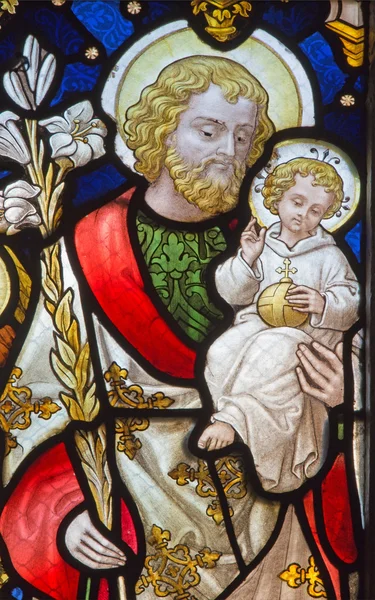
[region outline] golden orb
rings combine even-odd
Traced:
[[[285,280],[271,285],[264,290],[258,299],[257,307],[259,316],[269,325],[273,327],[298,327],[304,323],[308,318],[308,314],[294,311],[292,306],[288,302],[285,297],[290,287],[296,285],[289,279]]]

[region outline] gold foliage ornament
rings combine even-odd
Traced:
[[[143,431],[149,428],[150,423],[148,418],[129,418],[125,419],[117,419],[115,423],[115,432],[118,440],[117,443],[117,450],[126,454],[126,455],[130,460],[134,459],[138,450],[142,448],[142,442],[134,434],[135,431]]]
[[[49,420],[54,413],[61,410],[60,406],[47,397],[40,400],[34,400],[32,392],[30,388],[26,386],[18,386],[18,381],[23,373],[20,368],[14,367],[3,392],[0,397],[0,427],[5,434],[5,455],[8,455],[12,448],[16,448],[18,444],[17,439],[11,431],[28,429],[31,424],[31,415],[36,414],[40,419]]]
[[[238,35],[237,27],[233,24],[237,16],[248,18],[252,7],[250,2],[243,0],[193,0],[191,4],[193,8],[193,14],[197,15],[201,12],[203,12],[208,25],[204,29],[219,42],[225,42],[232,39]]]
[[[306,570],[296,563],[290,564],[287,570],[283,571],[279,576],[279,578],[286,582],[289,587],[296,589],[303,585],[307,584],[307,594],[313,598],[327,598],[327,596],[322,579],[321,579],[319,571],[315,564],[314,556],[309,556],[309,566]]]
[[[203,498],[211,497],[214,498],[211,504],[207,507],[206,514],[214,520],[217,525],[221,524],[224,518],[222,512],[216,489],[207,465],[202,459],[198,459],[198,468],[196,469],[185,463],[180,463],[172,470],[167,474],[180,486],[184,486],[190,483],[197,482],[196,491],[197,495]],[[247,493],[246,478],[243,466],[239,456],[229,456],[219,459],[215,464],[216,469],[225,494],[228,499],[240,499],[245,497]],[[235,511],[229,506],[229,513],[232,517]]]
[[[142,387],[136,384],[127,386],[126,381],[128,377],[128,371],[120,366],[115,362],[113,362],[104,374],[105,380],[109,383],[112,390],[108,392],[109,401],[112,407],[125,407],[141,409],[155,408],[166,409],[175,401],[167,397],[161,392],[157,392],[146,398]]]
[[[123,407],[141,409],[167,409],[175,400],[165,396],[163,392],[157,392],[146,398],[143,388],[137,384],[127,385],[128,371],[120,366],[115,362],[113,362],[104,374],[104,378],[109,384],[111,388],[108,393],[110,405],[117,408]],[[115,425],[115,430],[118,441],[117,444],[117,451],[125,453],[130,460],[134,459],[138,450],[142,447],[142,443],[134,434],[135,431],[143,431],[149,428],[149,420],[138,416],[124,419],[117,419]]]
[[[146,557],[145,564],[146,575],[142,574],[136,585],[136,595],[140,594],[152,584],[156,597],[168,597],[174,600],[197,600],[189,592],[200,583],[201,579],[199,569],[214,569],[221,556],[220,552],[213,551],[206,546],[193,557],[188,545],[179,544],[170,548],[171,532],[156,525],[152,525],[152,534],[149,539],[149,544],[155,548],[155,552]]]
[[[257,307],[259,316],[269,325],[273,327],[298,327],[304,323],[308,318],[308,314],[296,312],[286,299],[289,288],[294,286],[293,281],[289,276],[290,273],[294,274],[297,273],[297,269],[293,267],[290,268],[291,262],[287,257],[283,262],[286,268],[277,267],[276,272],[284,275],[278,283],[273,284],[265,289],[261,294],[258,299]]]

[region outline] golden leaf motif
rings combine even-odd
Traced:
[[[61,198],[65,185],[66,184],[62,182],[54,189],[51,195],[50,200],[48,207],[47,218],[49,223],[52,230],[56,229],[59,219],[56,218],[57,211],[61,206]]]
[[[17,321],[22,324],[24,322],[31,295],[32,283],[30,278],[28,274],[23,266],[13,251],[9,247],[5,246],[4,247],[12,259],[16,268],[19,280],[19,299],[14,315]]]
[[[6,11],[11,14],[15,14],[16,10],[16,8],[19,4],[19,0],[1,0],[0,6],[2,11]]]
[[[171,532],[153,524],[148,541],[150,546],[155,548],[154,552],[145,558],[145,574],[142,574],[136,585],[136,595],[140,594],[151,585],[157,597],[169,597],[175,600],[195,600],[190,592],[201,582],[200,569],[214,569],[222,554],[205,547],[194,556],[187,545],[179,544],[170,548]]]
[[[54,373],[62,385],[69,390],[69,393],[61,392],[60,397],[71,419],[90,422],[98,415],[100,407],[99,401],[95,393],[96,388],[94,381],[90,381],[91,367],[90,350],[88,342],[81,344],[80,326],[73,310],[74,294],[72,288],[63,289],[63,284],[61,274],[61,265],[60,248],[58,244],[54,244],[53,246],[45,249],[42,256],[42,286],[45,299],[45,307],[51,316],[55,327],[54,337],[55,341],[55,348],[51,350],[51,362]]]
[[[75,398],[62,392],[60,394],[60,398],[64,405],[71,419],[72,420],[85,421],[85,417],[82,409],[80,405]]]
[[[106,452],[106,433],[105,426],[103,425],[94,431],[84,431],[80,430],[75,433],[76,446],[89,484],[90,489],[94,498],[100,519],[110,530],[112,525],[112,513],[111,488],[112,481],[108,466]]]

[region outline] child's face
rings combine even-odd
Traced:
[[[333,192],[327,193],[322,186],[313,186],[314,176],[310,175],[305,178],[298,174],[295,177],[295,185],[285,192],[282,197],[277,206],[279,215],[282,225],[293,233],[310,234],[314,232],[328,209],[334,203],[334,196]]]

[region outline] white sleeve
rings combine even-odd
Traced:
[[[322,278],[322,287],[320,291],[325,298],[325,307],[322,316],[314,315],[310,316],[310,324],[314,327],[318,328],[331,329],[338,331],[347,331],[358,319],[358,313],[360,298],[359,284],[354,273],[345,257],[341,251],[335,248],[335,250],[327,259]]]
[[[251,268],[242,257],[240,249],[237,254],[226,261],[217,268],[215,275],[215,281],[218,292],[231,306],[244,306],[252,303],[255,295],[258,292],[260,283],[263,279],[263,268],[261,259],[258,259]]]

